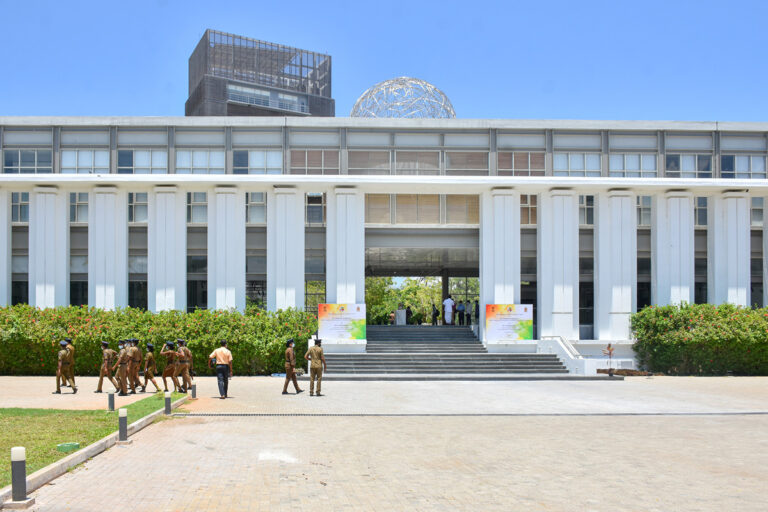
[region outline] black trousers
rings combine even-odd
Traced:
[[[464,325],[465,315],[463,311],[459,311],[458,314],[458,319],[459,325]]]
[[[228,392],[229,369],[229,365],[220,365],[216,364],[216,372],[219,392],[221,396],[227,396]]]

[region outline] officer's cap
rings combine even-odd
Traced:
[[[103,341],[101,342],[102,346],[108,346],[109,344],[109,342],[107,341]]]
[[[165,344],[166,346],[173,347],[174,345],[174,341],[167,341]]]
[[[294,339],[292,338],[291,338],[286,341],[286,347],[290,347],[291,344],[294,343]]]
[[[71,344],[73,343],[71,338],[65,338],[64,340],[66,343]]]
[[[315,341],[315,345],[320,345],[322,340],[319,338],[318,337]]]
[[[151,343],[147,343],[147,348],[154,348],[154,345]]]
[[[186,342],[186,340],[182,339],[178,338],[180,339],[178,339],[175,341],[181,345],[185,344]]]
[[[67,344],[68,343],[64,340],[61,340],[60,343],[61,346],[66,346]]]

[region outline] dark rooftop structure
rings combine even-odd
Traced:
[[[192,116],[319,116],[331,117],[335,115],[335,102],[331,96],[331,59],[329,55],[239,36],[208,29],[189,58],[189,97],[185,106],[185,115]]]

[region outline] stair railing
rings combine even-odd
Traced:
[[[564,337],[556,335],[550,336],[542,336],[537,346],[537,353],[547,353],[557,355],[563,362],[570,373],[581,375],[585,374],[585,361],[583,357],[573,345]]]

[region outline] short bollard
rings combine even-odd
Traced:
[[[108,392],[108,410],[110,411],[114,411],[115,409],[115,402],[114,393],[115,392],[112,391]]]
[[[27,508],[34,504],[34,498],[27,498],[26,475],[26,451],[24,447],[13,447],[11,450],[11,457],[12,501],[0,505],[4,508],[13,509],[18,509]]]
[[[193,400],[197,400],[196,385],[194,382],[191,387],[191,399]]]
[[[164,397],[165,395],[165,412],[164,410],[165,415],[170,415],[171,413],[171,393],[170,391],[166,391]]]
[[[119,408],[119,428],[117,445],[127,445],[132,443],[132,440],[129,440],[128,437],[127,408]]]

